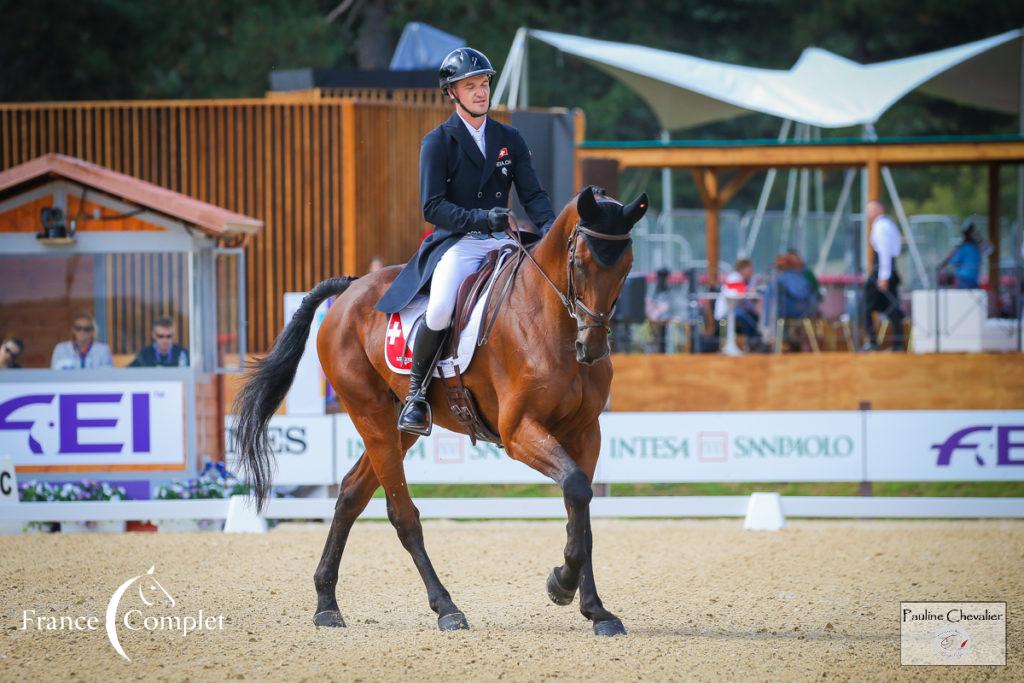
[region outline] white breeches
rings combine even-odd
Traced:
[[[513,241],[504,233],[497,233],[481,240],[464,236],[441,257],[432,275],[429,298],[425,314],[425,322],[432,330],[439,331],[449,326],[454,310],[458,289],[465,278],[477,270],[489,252]]]

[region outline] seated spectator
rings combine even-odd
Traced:
[[[715,302],[714,316],[716,320],[720,321],[727,318],[728,314],[727,292],[745,293],[753,289],[754,277],[753,262],[745,257],[735,262],[733,272],[728,275],[725,282],[725,286]],[[736,332],[748,338],[749,345],[753,348],[761,345],[761,338],[756,299],[743,299],[736,304]]]
[[[671,319],[671,311],[672,303],[668,283],[668,279],[670,272],[667,268],[661,268],[656,273],[656,279],[652,293],[645,300],[645,315],[651,326],[655,341],[656,353],[667,353],[667,324]]]
[[[979,278],[982,256],[982,239],[972,221],[963,231],[963,241],[941,262],[941,267],[952,266],[955,276],[955,287],[959,289],[979,289]]]
[[[187,350],[174,342],[175,328],[173,320],[168,317],[160,317],[155,320],[152,327],[152,343],[141,350],[128,367],[187,367],[189,363],[189,355]]]
[[[51,368],[60,370],[73,369],[87,369],[113,366],[111,350],[107,344],[95,340],[96,334],[96,322],[92,315],[83,312],[75,317],[72,326],[72,340],[58,343],[53,350],[51,361]]]
[[[782,319],[797,319],[815,317],[821,299],[820,286],[814,273],[807,268],[798,252],[791,250],[785,255],[777,260],[779,271],[776,293],[778,308],[778,317]]]
[[[24,344],[22,340],[12,335],[8,335],[0,345],[0,369],[16,369],[21,367],[17,360],[24,350]]]

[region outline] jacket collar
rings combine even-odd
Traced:
[[[459,143],[463,150],[474,164],[479,168],[483,168],[484,164],[484,159],[480,151],[461,118],[457,112],[454,112],[445,124],[445,126]],[[485,139],[490,137],[490,131],[485,129]],[[489,124],[486,129],[493,128]]]

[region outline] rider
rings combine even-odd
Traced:
[[[516,129],[488,117],[491,80],[495,72],[486,56],[473,48],[457,48],[446,56],[439,70],[439,87],[454,104],[452,117],[423,137],[420,158],[420,196],[425,220],[436,226],[375,306],[379,310],[389,314],[403,310],[419,292],[429,285],[430,292],[424,320],[416,332],[409,390],[398,424],[400,430],[425,435],[430,433],[432,422],[426,394],[432,372],[452,319],[458,287],[466,276],[475,271],[489,252],[511,241],[505,231],[515,228],[508,207],[510,188],[514,182],[520,201],[534,224],[543,235],[555,220],[548,195],[540,185],[531,162],[531,151]]]

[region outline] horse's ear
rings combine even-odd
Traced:
[[[623,208],[623,216],[628,225],[631,227],[642,218],[645,214],[649,205],[647,193],[643,193],[632,202]]]
[[[154,574],[155,569],[155,565],[154,565],[150,567],[150,568],[146,573],[150,575]]]
[[[587,186],[580,194],[577,201],[577,209],[581,222],[588,223],[592,223],[598,220],[600,213],[594,196],[592,186]]]

